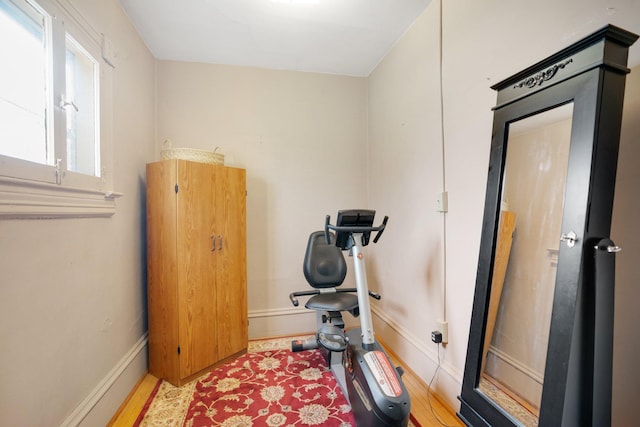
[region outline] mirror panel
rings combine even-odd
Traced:
[[[639,36],[614,26],[609,25],[493,86],[497,91],[476,282],[458,416],[468,426],[486,427],[611,425],[611,376],[614,273],[611,262],[596,275],[596,255],[602,248],[598,242],[609,242],[616,169],[628,50]]]
[[[570,145],[573,104],[570,103],[509,124],[496,245],[489,306],[479,387],[484,394],[526,426],[537,426],[541,399],[553,301]]]

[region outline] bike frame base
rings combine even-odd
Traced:
[[[329,363],[334,374],[351,405],[358,427],[404,427],[408,425],[410,409],[410,397],[397,371],[391,362],[382,346],[376,341],[372,344],[362,345],[361,330],[357,328],[347,332],[349,346],[342,354],[340,367],[336,362],[340,353],[329,353]]]

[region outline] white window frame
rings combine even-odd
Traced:
[[[54,46],[54,56],[58,54],[58,59],[54,59],[53,67],[61,67],[64,71],[65,42],[67,33],[76,41],[97,61],[99,70],[98,103],[100,113],[96,124],[100,141],[100,169],[97,177],[66,170],[66,156],[57,164],[45,165],[0,155],[0,218],[48,218],[71,217],[111,217],[115,212],[115,199],[123,194],[113,191],[113,155],[112,136],[113,104],[112,89],[113,59],[105,54],[105,44],[109,49],[109,55],[114,50],[108,40],[94,29],[68,0],[26,0],[37,5],[51,15],[51,36]],[[64,81],[53,84],[57,92],[49,102],[60,105],[64,92]],[[54,144],[66,143],[65,126],[56,126]],[[53,105],[54,116],[65,115],[64,108]],[[64,80],[64,73],[53,73],[58,78]],[[56,125],[65,121],[55,118]]]

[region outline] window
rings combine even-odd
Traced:
[[[4,0],[0,0],[0,55],[4,58],[12,58],[5,61],[0,73],[0,116],[3,124],[0,128],[0,154],[43,164],[47,164],[46,142],[48,138],[46,134],[45,113],[47,108],[45,90],[47,73],[44,18],[43,13],[29,6],[23,10]]]
[[[99,108],[96,104],[97,99],[98,63],[73,38],[67,35],[65,65],[66,91],[65,103],[66,119],[66,141],[67,169],[73,171],[92,176],[99,176],[100,171],[99,154],[99,136],[96,125],[99,123],[97,115]]]
[[[110,108],[110,95],[107,90],[110,86],[111,66],[102,59],[101,48],[105,39],[92,29],[67,0],[0,0],[0,55],[3,59],[3,65],[0,69],[0,216],[8,217],[111,216],[114,209],[111,173],[110,143],[103,119]]]

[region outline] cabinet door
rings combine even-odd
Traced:
[[[216,186],[218,168],[207,164],[183,161],[178,161],[177,224],[177,260],[179,313],[180,373],[182,379],[210,366],[218,360],[217,345],[218,341],[216,323],[217,319],[216,306],[216,291],[217,247],[214,240],[217,236],[213,220],[216,215]]]
[[[147,220],[148,306],[149,352],[149,370],[154,375],[168,380],[173,384],[178,384],[180,377],[180,370],[177,349],[179,345],[178,317],[177,272],[178,261],[177,257],[176,236],[177,212],[175,187],[177,171],[175,162],[155,162],[147,165],[146,171],[147,185],[147,205],[146,216]]]
[[[246,181],[245,170],[234,168],[224,167],[219,170],[217,176],[218,183],[216,201],[216,210],[222,214],[215,216],[222,221],[215,224],[222,236],[222,250],[218,252],[216,279],[217,285],[217,314],[219,353],[220,360],[247,348],[248,335],[247,304],[246,263]]]

